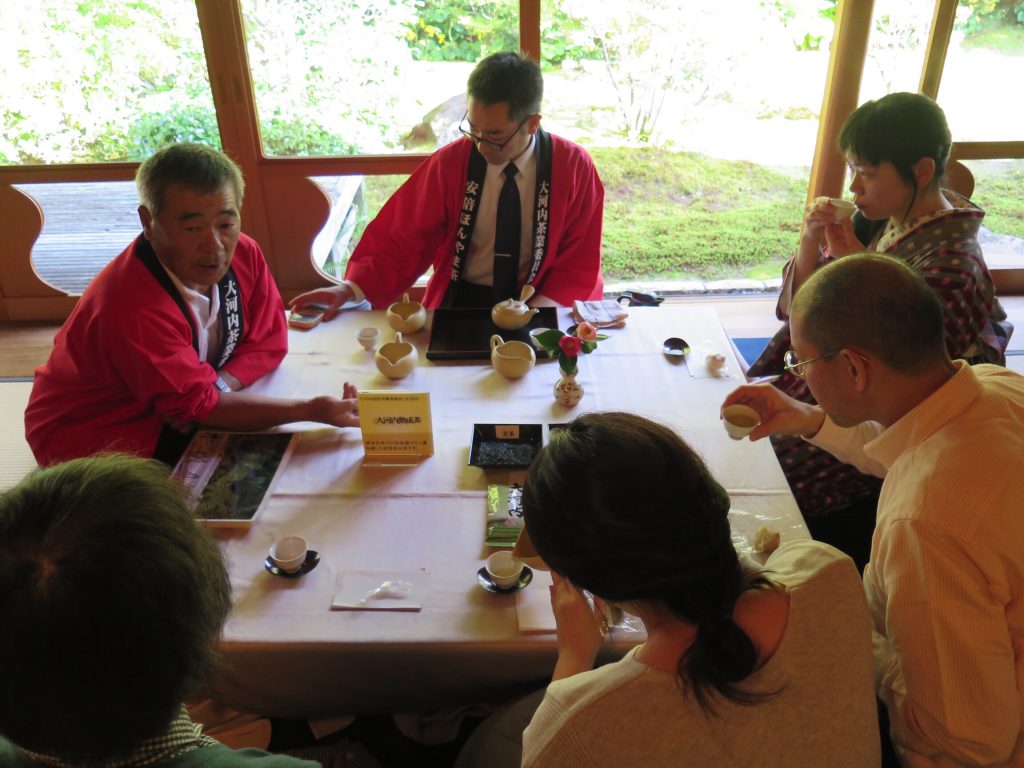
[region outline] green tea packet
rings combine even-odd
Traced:
[[[518,483],[509,484],[489,484],[487,490],[487,523],[485,544],[490,547],[513,548],[524,525],[522,513],[522,485]]]

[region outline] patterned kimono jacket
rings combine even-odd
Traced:
[[[965,358],[972,363],[1005,364],[1005,349],[1013,329],[999,303],[976,236],[985,213],[967,199],[948,189],[942,192],[953,207],[895,225],[888,224],[873,237],[867,249],[900,258],[924,277],[945,306],[945,340],[951,358]],[[864,474],[801,439],[793,437],[772,437],[773,447],[803,514],[812,517],[838,510],[878,493],[882,480]],[[747,373],[750,378],[782,374],[773,384],[786,394],[804,402],[815,402],[803,379],[783,370],[783,356],[790,347],[789,324],[780,329]],[[784,268],[783,296],[793,294],[792,260]],[[820,260],[823,265],[833,260],[826,250]],[[780,319],[789,320],[780,303],[777,313]]]

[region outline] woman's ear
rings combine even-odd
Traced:
[[[915,163],[912,169],[918,184],[918,189],[925,189],[935,181],[936,163],[934,158],[928,157],[923,157]]]

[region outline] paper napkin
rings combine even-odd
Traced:
[[[428,585],[428,572],[422,570],[411,572],[347,570],[341,572],[336,586],[331,606],[332,610],[407,611],[421,611],[424,596]]]
[[[534,576],[530,584],[516,594],[519,631],[523,633],[552,633],[556,631],[555,619],[551,607],[549,587],[552,583],[550,572],[534,570]]]

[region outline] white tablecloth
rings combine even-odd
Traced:
[[[505,476],[466,465],[474,423],[559,423],[590,410],[631,410],[672,426],[700,451],[733,498],[733,529],[738,544],[768,521],[787,539],[808,537],[769,443],[729,440],[718,417],[720,401],[739,381],[739,370],[713,308],[678,306],[632,309],[626,328],[612,331],[595,353],[581,357],[578,379],[586,391],[580,405],[569,410],[555,404],[551,391],[559,370],[554,361],[540,362],[524,379],[508,382],[483,362],[435,363],[425,360],[429,329],[406,338],[420,349],[419,365],[411,377],[395,383],[383,377],[354,338],[357,328],[374,325],[391,338],[383,313],[352,312],[306,332],[290,332],[291,351],[280,369],[252,387],[254,391],[297,397],[340,391],[345,380],[363,389],[430,391],[436,454],[413,467],[364,468],[360,432],[293,424],[303,434],[266,507],[249,531],[217,532],[229,563],[236,604],[223,639],[229,665],[216,686],[217,695],[240,709],[281,716],[310,717],[373,711],[419,711],[479,700],[526,681],[544,682],[554,663],[554,636],[519,633],[515,596],[490,594],[477,585],[476,574],[488,552],[484,547],[486,485]],[[336,580],[347,569],[411,572],[422,589],[423,609],[417,612],[330,611]],[[320,566],[299,579],[283,579],[267,574],[261,565],[272,541],[285,534],[301,534],[321,556]],[[732,378],[708,378],[700,352],[689,356],[695,371],[662,355],[661,343],[666,336],[681,336],[696,346],[726,354]],[[637,638],[628,632],[614,636],[609,653],[619,653]]]

